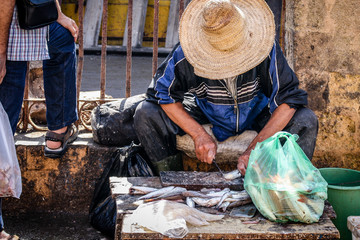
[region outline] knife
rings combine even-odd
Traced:
[[[222,175],[224,175],[222,171],[219,167],[214,158],[212,162],[213,162],[213,163]]]

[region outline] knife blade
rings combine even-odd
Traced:
[[[222,175],[224,175],[222,171],[219,167],[214,158],[212,162],[213,162],[213,163]]]

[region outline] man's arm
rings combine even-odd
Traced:
[[[57,22],[63,26],[65,28],[69,30],[74,38],[75,42],[77,40],[78,36],[78,27],[75,21],[72,19],[68,17],[63,13],[62,13],[60,5],[58,1],[59,0],[56,0],[56,2],[58,13],[58,17]]]
[[[188,114],[181,103],[177,101],[177,103],[168,104],[164,104],[160,105],[170,119],[175,123],[188,134],[190,135],[194,142],[196,155],[199,160],[206,163],[211,164],[216,155],[217,147],[216,143],[213,138],[209,135],[201,125]]]
[[[1,84],[6,73],[6,56],[8,40],[9,32],[9,27],[12,19],[14,7],[15,5],[15,0],[5,0],[3,1],[2,2],[2,6],[0,9],[0,84]]]
[[[275,133],[284,129],[294,115],[296,111],[294,108],[290,108],[290,106],[284,103],[279,106],[273,113],[271,117],[267,123],[264,127],[254,139],[248,147],[246,151],[239,157],[237,167],[240,172],[245,176],[246,169],[248,164],[249,158],[251,152],[255,147],[258,142],[261,142],[275,134]]]

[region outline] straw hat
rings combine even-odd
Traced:
[[[180,21],[179,34],[180,42],[186,58],[194,68],[196,75],[210,79],[221,79],[233,77],[243,73],[253,68],[262,62],[268,55],[273,47],[275,35],[275,24],[272,12],[266,3],[262,0],[192,0],[185,10]]]

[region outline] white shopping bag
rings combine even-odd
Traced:
[[[8,117],[0,102],[0,197],[12,197],[19,198],[22,192],[21,173],[16,153],[13,135]]]

